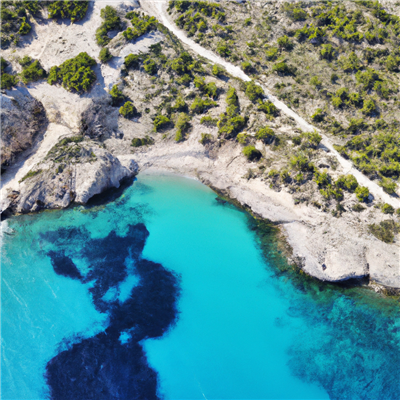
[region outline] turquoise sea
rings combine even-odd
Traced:
[[[400,396],[400,325],[399,302],[395,299],[385,299],[363,288],[347,288],[317,282],[288,267],[278,250],[274,229],[257,225],[248,214],[227,203],[216,201],[216,194],[195,180],[173,176],[139,175],[133,184],[104,205],[100,201],[89,206],[15,217],[8,220],[8,225],[15,233],[3,236],[1,276],[1,326],[2,332],[1,399],[127,399],[142,398],[187,399],[343,399],[399,400]]]

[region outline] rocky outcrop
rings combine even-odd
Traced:
[[[117,158],[102,148],[85,146],[87,153],[87,157],[79,163],[73,163],[65,164],[61,163],[47,162],[37,165],[31,174],[20,183],[20,192],[10,192],[11,202],[8,210],[23,213],[35,211],[42,209],[64,208],[73,203],[87,203],[93,196],[113,187],[118,188],[122,180],[136,175],[138,168],[132,158],[126,157]]]
[[[20,88],[6,92],[9,94],[0,94],[1,108],[1,129],[2,131],[0,140],[1,152],[1,165],[2,171],[13,164],[19,154],[32,146],[35,138],[39,132],[44,131],[47,125],[45,110],[41,102],[32,97],[30,93],[24,88]]]

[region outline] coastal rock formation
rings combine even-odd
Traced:
[[[0,94],[1,108],[1,136],[0,140],[1,152],[1,168],[3,170],[12,165],[20,153],[31,147],[37,134],[46,128],[47,122],[45,110],[41,102],[36,99],[25,88],[19,88],[7,92],[7,94]]]

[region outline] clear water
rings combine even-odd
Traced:
[[[213,192],[196,181],[178,177],[142,175],[120,198],[104,206],[57,211],[13,218],[7,223],[16,233],[12,236],[5,236],[2,247],[2,371],[1,386],[3,399],[48,399],[51,393],[44,376],[47,363],[61,352],[104,331],[110,325],[110,313],[95,307],[89,289],[95,285],[55,273],[48,253],[61,245],[44,239],[40,234],[66,228],[84,229],[92,240],[103,240],[115,229],[118,238],[125,236],[130,224],[144,223],[149,233],[141,258],[158,263],[177,277],[180,293],[177,299],[177,319],[162,337],[141,340],[148,364],[158,373],[157,395],[162,399],[365,399],[384,400],[399,399],[400,379],[400,323],[397,300],[384,300],[362,289],[343,289],[318,283],[289,272],[281,273],[278,267],[283,263],[274,246],[267,247],[265,259],[261,250],[259,237],[249,226],[249,216],[231,206],[218,203]],[[132,256],[126,258],[126,278],[113,286],[107,287],[102,298],[103,304],[124,304],[141,285]],[[84,276],[90,269],[87,260],[75,256],[90,243],[71,237],[64,249]],[[135,331],[120,331],[119,341],[122,346],[128,346]]]

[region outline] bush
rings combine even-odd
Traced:
[[[357,188],[358,184],[357,180],[353,175],[350,174],[346,175],[340,175],[336,181],[336,186],[340,188],[344,189],[350,192],[354,192]]]
[[[299,154],[299,155],[292,156],[290,160],[290,164],[293,169],[300,171],[307,171],[312,170],[312,166],[309,162],[308,158],[303,154]]]
[[[157,132],[164,128],[171,122],[169,118],[163,115],[157,115],[153,121],[154,127]]]
[[[217,45],[217,47],[216,49],[219,55],[220,55],[223,57],[229,57],[231,54],[230,46],[225,42],[224,41],[220,41]]]
[[[377,111],[377,109],[374,100],[370,99],[366,99],[365,101],[364,99],[363,107],[361,110],[362,113],[366,115],[370,115],[376,111]]]
[[[287,50],[291,50],[293,47],[293,43],[292,43],[287,35],[285,35],[283,36],[278,38],[277,41],[279,47],[284,49]]]
[[[258,130],[258,132],[256,134],[256,139],[259,140],[263,141],[265,143],[270,143],[274,140],[275,136],[274,131],[269,127],[265,127]]]
[[[19,34],[24,35],[28,34],[29,33],[31,29],[31,25],[30,24],[26,22],[26,18],[24,16],[19,30]]]
[[[358,186],[355,190],[356,195],[359,201],[363,202],[367,201],[367,200],[369,196],[369,191],[367,187]]]
[[[144,138],[133,138],[131,144],[134,147],[138,147],[148,145],[150,145],[154,143],[154,141],[151,137],[147,136]]]
[[[1,80],[0,85],[2,90],[5,89],[10,90],[12,87],[17,85],[18,81],[17,77],[14,75],[6,73],[2,73],[1,76]]]
[[[110,94],[112,98],[112,105],[115,106],[116,106],[122,103],[125,99],[125,97],[122,92],[118,87],[119,86],[115,85],[111,88]]]
[[[279,51],[280,50],[276,47],[271,47],[265,52],[267,60],[272,61],[276,59],[278,55]]]
[[[213,126],[217,126],[217,124],[218,120],[213,118],[210,116],[203,116],[200,121],[200,123],[210,127]]]
[[[260,159],[262,155],[260,151],[255,148],[255,147],[250,145],[243,148],[242,152],[245,157],[250,161],[256,161]]]
[[[297,146],[301,144],[301,140],[302,140],[300,135],[298,136],[293,136],[291,139],[293,143],[293,144]]]
[[[212,68],[212,74],[215,76],[220,76],[224,71],[224,69],[220,67],[216,64],[214,64]]]
[[[282,75],[292,75],[294,71],[292,67],[288,67],[290,66],[284,62],[279,62],[274,65],[272,69],[275,72]]]
[[[263,112],[269,116],[271,117],[275,117],[278,113],[278,111],[276,107],[272,102],[268,100],[263,102],[264,101],[259,100],[258,110]]]
[[[321,141],[322,139],[321,135],[320,135],[315,131],[313,132],[305,132],[301,133],[301,138],[302,136],[303,141],[302,143],[303,147],[316,149]]]
[[[394,222],[395,221],[389,220],[384,220],[386,221],[381,221],[380,224],[375,224],[369,225],[369,231],[377,238],[382,241],[386,243],[393,243],[394,241],[394,235],[398,233],[399,231],[399,225]]]
[[[316,87],[317,88],[321,86],[322,85],[322,81],[316,76],[315,76],[310,79],[310,84]]]
[[[157,70],[157,66],[155,62],[155,61],[150,58],[148,58],[144,61],[143,65],[145,70],[148,74],[152,75],[156,74]]]
[[[384,178],[380,181],[379,182],[379,186],[381,186],[386,193],[390,194],[394,194],[396,190],[397,185],[396,184],[394,181],[388,178]]]
[[[209,108],[217,106],[217,103],[209,99],[203,99],[200,97],[196,97],[191,106],[190,105],[190,109],[193,113],[200,114],[208,110]]]
[[[50,69],[48,79],[48,83],[52,85],[59,82],[66,90],[75,91],[79,93],[88,91],[91,86],[96,80],[96,76],[91,67],[96,65],[96,61],[85,52],[83,52],[74,58],[68,60],[59,66],[55,66]]]
[[[253,81],[251,81],[246,84],[246,89],[245,93],[248,98],[252,101],[254,102],[255,101],[258,99],[262,99],[262,98],[264,94],[263,89]]]
[[[121,31],[122,27],[121,21],[115,9],[111,6],[107,6],[101,10],[101,18],[104,20],[101,25],[96,31],[96,40],[99,46],[103,46],[107,45],[111,39],[107,35],[108,32],[114,30]]]
[[[317,170],[314,173],[314,179],[318,186],[318,187],[322,188],[323,187],[327,187],[331,182],[331,178],[327,172],[325,171],[322,172],[322,173]]]
[[[86,14],[88,8],[89,2],[87,1],[80,1],[74,0],[76,1],[55,1],[48,4],[49,18],[70,18],[72,23],[83,19]]]
[[[132,102],[128,101],[121,107],[120,106],[119,112],[122,116],[126,118],[130,118],[134,116],[137,112],[136,108],[133,104]]]
[[[394,214],[394,209],[390,204],[386,203],[382,205],[381,209],[384,214]]]
[[[190,116],[183,112],[179,114],[176,125],[177,129],[177,134],[176,132],[175,140],[178,142],[183,141],[185,137],[185,133],[189,130],[190,126]]]
[[[323,44],[321,47],[320,51],[320,55],[322,59],[331,60],[333,59],[335,53],[333,48],[331,44]]]
[[[0,57],[0,61],[1,73],[3,73],[5,69],[8,65],[9,63],[2,57]]]
[[[104,48],[102,48],[99,54],[100,61],[103,63],[107,63],[113,57],[108,48],[106,47]]]
[[[135,69],[139,68],[141,59],[139,55],[130,54],[124,58],[124,63],[126,67],[127,68]]]
[[[313,115],[312,114],[311,119],[315,122],[321,122],[323,121],[325,117],[325,113],[319,108],[317,108],[317,109]]]
[[[208,134],[202,133],[201,135],[201,139],[199,141],[200,144],[205,145],[208,143],[212,142],[213,138],[214,137],[210,134]]]
[[[45,70],[42,67],[39,61],[35,60],[30,65],[26,65],[24,66],[21,74],[22,80],[25,84],[28,84],[29,82],[36,81],[40,79],[45,78],[46,74]]]
[[[133,11],[132,11],[125,15],[128,18],[132,18],[131,20],[132,28],[128,28],[127,30],[123,32],[124,37],[128,40],[134,40],[143,35],[153,30],[157,29],[158,21],[154,17],[150,17],[147,15],[140,15]]]
[[[251,63],[247,61],[245,61],[241,63],[241,67],[243,71],[247,73],[251,72],[253,68]]]

